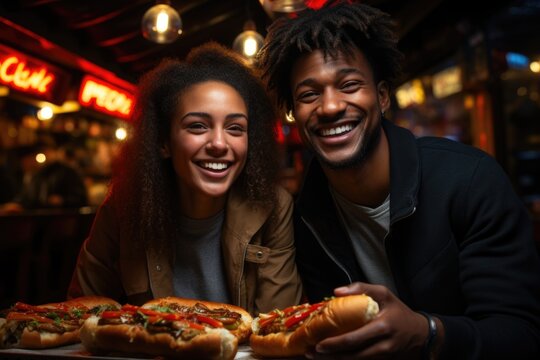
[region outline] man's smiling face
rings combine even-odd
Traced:
[[[348,56],[342,53],[335,57],[325,57],[321,49],[301,56],[294,64],[291,74],[291,84],[295,118],[304,144],[314,151],[320,161],[329,168],[338,169],[360,164],[377,144],[380,138],[381,124],[381,113],[387,109],[389,102],[388,88],[384,82],[376,83],[372,68],[364,55],[358,49]]]

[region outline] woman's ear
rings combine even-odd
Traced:
[[[164,143],[160,149],[161,156],[164,158],[169,158],[171,156],[170,151],[169,145],[165,143],[165,145]]]
[[[390,93],[388,85],[386,81],[382,81],[378,83],[377,88],[378,100],[380,108],[381,108],[381,112],[384,113],[389,109],[390,105]]]

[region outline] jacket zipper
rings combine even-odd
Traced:
[[[331,253],[321,240],[314,229],[312,227],[305,219],[304,217],[301,217],[302,220],[312,233],[319,244],[334,263],[345,273],[349,280],[349,283],[352,283],[352,279],[350,275],[345,268]]]
[[[349,283],[352,283],[352,279],[350,275],[345,268],[328,249],[324,244],[320,238],[317,233],[304,217],[300,217],[304,223],[312,233],[315,238],[319,244],[328,256],[345,274],[349,280]],[[405,215],[401,217],[394,220],[393,223],[395,223],[411,216],[415,213],[416,209],[416,205],[412,210],[412,211]],[[391,230],[392,224],[391,224],[390,228],[384,239],[384,243],[386,243],[386,240],[390,234]],[[239,296],[240,298],[240,293]]]
[[[415,213],[416,209],[416,206],[414,206],[412,210],[409,213],[402,216],[398,218],[394,219],[394,221],[390,224],[388,232],[385,236],[383,240],[383,243],[386,248],[386,241],[387,239],[390,235],[393,224],[394,224],[397,222],[407,218],[411,216]]]
[[[415,213],[416,209],[416,206],[414,206],[412,210],[409,213],[402,216],[396,219],[394,219],[393,223],[397,223],[395,222],[400,221],[411,216]]]

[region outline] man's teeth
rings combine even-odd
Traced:
[[[322,136],[328,136],[339,135],[343,133],[351,131],[354,127],[352,124],[348,124],[334,128],[326,129],[322,129],[320,132]]]
[[[207,162],[204,162],[200,165],[202,165],[202,167],[214,170],[222,170],[228,168],[228,164],[226,163]]]

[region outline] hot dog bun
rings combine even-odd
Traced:
[[[319,309],[311,315],[293,331],[279,331],[259,336],[259,317],[253,321],[253,333],[250,338],[250,345],[257,354],[267,357],[282,357],[303,356],[307,350],[325,338],[346,333],[364,325],[377,315],[379,309],[377,303],[370,297],[366,295],[353,295],[331,299]]]
[[[177,297],[169,296],[170,297],[159,298],[151,300],[145,303],[142,307],[147,308],[154,306],[159,306],[173,303],[178,304],[184,306],[188,306],[192,307],[199,303],[201,303],[211,309],[215,309],[224,308],[230,311],[237,312],[249,318],[251,318],[250,314],[244,309],[238,306],[230,304],[208,301]]]
[[[168,307],[172,304],[183,306],[194,307],[198,304],[202,304],[211,310],[223,309],[240,314],[241,316],[241,321],[236,329],[230,329],[231,333],[237,337],[239,342],[241,343],[248,340],[251,333],[251,326],[253,319],[249,313],[243,308],[230,304],[184,298],[176,297],[166,297],[149,301],[142,306],[143,308],[164,307]]]
[[[107,305],[117,308],[121,307],[120,303],[110,298],[101,296],[81,296],[83,297],[73,298],[68,300],[62,303],[64,304],[75,307],[82,305],[90,309]],[[45,306],[50,305],[49,303]]]
[[[7,315],[8,319],[0,319],[0,348],[44,349],[79,342],[79,329],[88,313],[95,313],[102,307],[120,308],[120,304],[110,298],[95,296],[85,296],[61,302],[44,304],[35,307],[31,305],[22,304],[17,307],[17,303]],[[27,315],[27,319],[11,319],[10,312],[20,315]],[[37,325],[44,318],[52,323],[55,318],[54,325]],[[32,320],[32,315],[39,315],[36,320]],[[46,309],[45,312],[40,312],[36,309]]]
[[[236,355],[238,339],[226,329],[206,329],[204,334],[200,334],[188,340],[176,339],[169,333],[150,333],[144,327],[137,325],[98,325],[98,316],[92,316],[86,320],[81,328],[80,337],[84,347],[93,353],[102,353],[119,352],[125,354],[135,353],[176,358],[210,359],[223,360],[233,359]]]
[[[1,318],[0,321],[0,348],[13,348],[36,349],[41,349],[55,347],[61,345],[74,343],[79,341],[78,335],[79,335],[78,329],[75,331],[71,331],[61,334],[46,332],[33,331],[26,327],[23,328],[22,331],[17,331],[20,322],[8,320]]]
[[[18,343],[15,347],[26,349],[40,349],[51,348],[79,342],[79,329],[68,331],[62,334],[47,332],[32,331],[25,327],[22,332]]]

